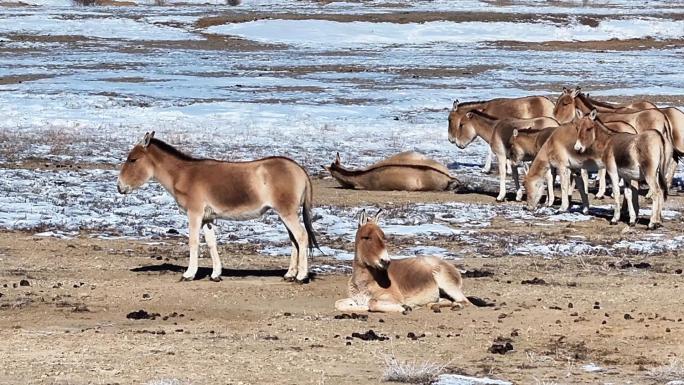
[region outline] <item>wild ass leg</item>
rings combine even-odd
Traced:
[[[290,259],[290,263],[287,271],[284,276],[284,280],[289,281],[294,281],[297,273],[298,253],[298,248],[296,240],[294,236],[286,224],[286,228],[288,232],[289,237],[291,241],[292,247]]]
[[[359,305],[351,298],[346,298],[344,299],[340,299],[335,302],[335,309],[339,311],[364,312],[369,311],[369,307],[366,305]]]
[[[589,213],[589,204],[588,197],[587,188],[585,184],[584,175],[581,176],[583,177],[577,178],[577,187],[580,194],[582,205],[581,211],[585,215]],[[581,168],[581,172],[587,173],[587,170]]]
[[[596,199],[602,199],[605,197],[606,187],[606,169],[600,169],[598,172],[598,177],[599,185],[597,193],[595,196]]]
[[[374,312],[401,312],[406,314],[411,311],[411,307],[402,304],[394,301],[383,300],[371,299],[369,302],[369,311]],[[505,161],[504,163],[504,172],[505,170]]]
[[[549,207],[553,205],[554,203],[555,198],[554,193],[554,177],[550,167],[549,169],[546,173],[547,187],[547,195],[546,206]]]
[[[188,211],[189,229],[189,242],[190,256],[188,268],[182,276],[181,281],[189,281],[193,280],[197,272],[198,268],[199,240],[199,235],[202,224],[202,220],[203,214],[198,214]]]
[[[563,168],[558,168],[558,173],[560,177],[561,191],[561,205],[558,211],[561,212],[567,212],[570,202],[569,201],[570,179],[570,170]]]
[[[297,255],[297,272],[295,278],[298,283],[308,283],[309,279],[308,272],[308,236],[304,227],[300,224],[296,209],[294,212],[287,215],[281,215],[281,218],[294,238],[293,245],[296,249]],[[285,278],[287,279],[288,275],[286,274]]]
[[[661,203],[663,195],[660,184],[658,183],[657,172],[657,168],[654,172],[645,172],[645,180],[649,187],[649,191],[653,192],[652,197],[652,204],[651,211],[652,211],[648,226],[648,230],[652,230],[662,226],[659,214],[662,208]]]
[[[580,172],[581,179],[583,183],[583,190],[585,194],[588,194],[589,179],[588,170],[586,169],[581,169]],[[580,193],[581,195],[581,190]]]
[[[614,200],[615,200],[615,205],[613,217],[610,222],[611,225],[616,225],[619,223],[621,215],[621,200],[619,182],[620,179],[616,169],[611,168],[608,172],[611,180]]]
[[[493,153],[490,149],[485,160],[485,163],[482,169],[482,172],[486,174],[490,173],[491,169]]]
[[[513,179],[516,190],[516,201],[521,201],[523,196],[523,190],[520,183],[519,179],[519,175],[518,166],[516,165],[511,164],[512,167],[511,171],[511,175]]]
[[[629,225],[633,227],[636,223],[638,214],[638,181],[625,180],[625,196],[629,212]],[[637,184],[635,189],[634,184]]]
[[[506,160],[505,156],[501,156],[497,153],[497,158],[499,173],[500,183],[500,187],[499,194],[496,199],[497,202],[502,202],[505,200],[506,190]]]
[[[217,248],[217,244],[215,232],[212,224],[208,223],[203,226],[205,240],[208,246],[210,255],[212,259],[212,272],[210,278],[211,281],[217,282],[221,281],[222,267],[221,261],[218,252]]]

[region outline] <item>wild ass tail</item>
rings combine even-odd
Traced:
[[[318,249],[322,253],[317,241],[315,235],[312,224],[312,213],[313,195],[313,191],[311,182],[310,178],[307,173],[307,178],[305,190],[304,195],[302,212],[304,225],[308,236],[308,241],[309,255],[313,255],[312,254],[314,247]]]
[[[657,172],[658,182],[662,191],[663,199],[666,200],[668,196],[668,192],[669,188],[666,175],[668,168],[668,160],[672,161],[672,155],[671,148],[668,147],[669,140],[664,137],[663,135],[658,132],[661,140],[662,147],[661,147],[659,163]]]

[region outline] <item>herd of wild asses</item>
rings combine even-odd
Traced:
[[[598,198],[603,197],[606,189],[606,175],[611,179],[615,209],[610,224],[617,224],[623,213],[619,189],[623,186],[629,224],[635,225],[639,211],[638,200],[640,182],[646,182],[653,211],[647,228],[653,229],[662,225],[661,211],[676,169],[679,156],[684,153],[684,113],[673,107],[661,108],[646,100],[616,106],[591,98],[578,88],[564,89],[555,103],[545,96],[538,96],[459,103],[455,100],[448,116],[449,141],[462,149],[479,137],[488,143],[491,149],[484,171],[490,168],[492,154],[496,156],[500,183],[497,201],[504,201],[506,192],[506,175],[510,173],[516,187],[516,200],[521,201],[524,193],[519,180],[518,168],[525,162],[531,162],[524,183],[528,208],[534,211],[539,203],[546,183],[546,205],[554,205],[554,177],[560,177],[561,195],[560,211],[568,210],[572,178],[581,196],[583,212],[588,213],[587,172],[599,172]],[[219,281],[222,269],[212,224],[217,219],[241,220],[257,218],[272,208],[284,223],[292,244],[290,264],[284,279],[301,283],[309,282],[308,255],[317,244],[312,225],[313,190],[310,178],[304,168],[287,157],[272,157],[244,162],[235,162],[194,158],[155,138],[153,132],[147,134],[129,153],[118,177],[118,191],[123,194],[131,192],[153,178],[172,194],[181,210],[187,213],[189,224],[190,263],[181,280],[193,280],[197,272],[200,229],[204,232],[213,266],[210,280]],[[391,260],[387,252],[385,236],[379,226],[379,213],[369,217],[365,211],[360,214],[348,298],[336,301],[335,308],[347,311],[389,311],[406,312],[417,306],[461,306],[470,302],[463,294],[460,272],[452,265],[433,256]],[[459,183],[445,166],[416,152],[403,152],[361,170],[351,170],[342,166],[339,154],[329,167],[324,167],[343,187],[364,190],[396,190],[421,191],[454,189]],[[303,225],[297,218],[301,206]]]

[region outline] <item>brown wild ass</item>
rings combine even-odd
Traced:
[[[601,161],[612,181],[615,203],[614,215],[611,221],[613,225],[617,224],[621,216],[619,181],[622,177],[624,181],[625,197],[628,205],[630,226],[635,226],[639,211],[638,196],[638,181],[645,181],[648,185],[652,194],[652,212],[648,228],[653,229],[662,226],[662,209],[667,196],[667,187],[665,176],[668,159],[670,155],[666,153],[665,137],[656,130],[647,130],[637,134],[622,133],[613,131],[605,126],[598,120],[593,120],[593,124],[581,125],[574,148],[581,154],[587,151],[592,151],[601,155]]]
[[[538,128],[558,126],[558,122],[554,118],[544,117],[529,119],[516,119],[512,118],[498,119],[477,110],[471,110],[461,118],[459,126],[449,132],[449,141],[462,149],[468,146],[478,136],[486,141],[497,158],[500,179],[499,194],[496,199],[499,203],[504,200],[506,192],[506,166],[510,150],[509,142],[514,130],[528,128]],[[520,201],[522,197],[522,190],[520,186],[517,167],[512,167],[511,172],[516,190],[516,200]]]
[[[554,104],[550,99],[540,96],[528,96],[530,97],[512,98],[499,98],[486,101],[479,101],[459,103],[457,100],[453,102],[453,107],[449,114],[449,136],[454,135],[459,126],[464,115],[471,110],[477,110],[485,113],[491,116],[501,118],[511,118],[526,119],[542,117],[553,117]],[[491,168],[492,152],[490,151],[483,168],[483,172],[488,173]]]
[[[581,92],[580,86],[573,89],[569,89],[564,87],[554,106],[553,115],[560,123],[565,123],[574,119],[576,109],[580,109],[585,115],[595,108],[599,114],[606,113],[629,113],[649,109],[654,109],[658,107],[651,102],[643,100],[621,105],[615,105],[591,99],[587,94]]]
[[[342,166],[338,152],[335,160],[329,167],[323,166],[343,187],[362,190],[399,191],[441,191],[454,188],[458,183],[457,179],[451,176],[445,166],[416,152],[404,152],[391,157],[362,170],[350,170]]]
[[[513,167],[516,167],[522,164],[522,162],[529,162],[533,161],[540,149],[546,141],[556,129],[557,127],[536,128],[521,129],[523,130],[514,129],[508,145],[510,149],[509,152],[509,158]],[[550,167],[546,174],[547,193],[546,206],[552,206],[555,200],[554,193],[554,178]]]
[[[152,179],[160,183],[175,199],[180,209],[187,213],[189,224],[190,263],[181,280],[193,280],[198,269],[199,233],[203,229],[212,260],[213,268],[210,279],[214,281],[220,281],[222,267],[217,249],[216,238],[212,225],[216,219],[246,220],[259,217],[272,208],[284,223],[293,245],[289,268],[284,278],[302,283],[308,282],[308,252],[317,244],[311,222],[312,188],[309,176],[303,168],[293,160],[283,157],[272,157],[246,162],[231,162],[209,159],[200,159],[189,156],[160,140],[154,138],[154,132],[146,134],[142,142],[133,147],[120,171],[117,184],[118,191],[123,194],[130,193]],[[304,226],[298,221],[298,212],[301,206]]]
[[[378,225],[380,211],[373,218],[367,218],[365,210],[361,213],[355,240],[355,255],[352,267],[352,275],[348,284],[349,297],[336,301],[335,308],[340,311],[407,312],[418,306],[463,306],[469,303],[462,291],[462,279],[459,271],[451,264],[436,257],[419,257],[391,260],[387,251],[385,235]]]
[[[601,163],[601,154],[597,153],[591,148],[581,154],[574,150],[574,146],[577,140],[577,134],[581,128],[587,125],[592,125],[596,115],[595,111],[588,115],[582,116],[578,109],[578,120],[563,124],[554,131],[542,146],[532,163],[525,179],[525,186],[527,194],[527,207],[531,210],[535,210],[541,197],[541,187],[550,168],[555,168],[561,180],[561,205],[559,211],[563,212],[568,210],[569,206],[570,176],[570,170],[577,171],[581,169],[586,169],[590,171],[596,171],[604,166]],[[575,178],[582,200],[584,214],[588,213],[588,199],[582,178]]]

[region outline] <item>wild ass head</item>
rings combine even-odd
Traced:
[[[464,111],[468,108],[461,108],[461,111],[458,110],[458,101],[454,101],[454,107],[449,116],[449,141],[462,149],[466,147],[477,137],[477,133],[472,124],[474,113],[470,110]]]
[[[566,123],[570,122],[574,119],[576,106],[575,99],[580,93],[581,89],[579,86],[574,89],[569,89],[564,87],[561,96],[558,98],[554,107],[554,117],[558,122],[562,123]]]
[[[576,110],[577,118],[579,119],[577,124],[578,134],[577,139],[574,146],[574,150],[581,154],[583,153],[593,144],[596,139],[596,122],[597,110],[593,109],[589,114],[583,115],[580,110]]]
[[[330,166],[322,166],[324,169],[330,172],[334,171],[333,170],[341,168],[341,160],[339,152],[337,152],[336,155],[335,159],[331,164]]]
[[[360,213],[358,228],[356,233],[355,246],[355,263],[370,269],[381,270],[386,270],[391,262],[387,251],[385,234],[378,225],[380,214],[382,210],[380,210],[372,217],[368,217],[365,210]]]
[[[145,184],[148,180],[152,178],[154,173],[154,167],[148,155],[148,148],[156,132],[152,131],[151,133],[146,133],[142,141],[135,145],[129,153],[121,168],[117,182],[118,193],[125,194],[129,193]]]

